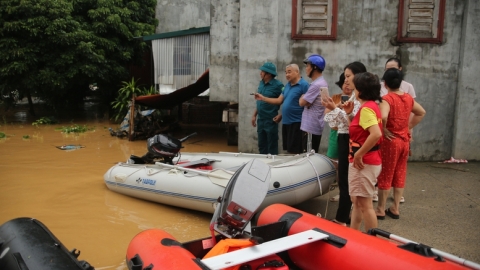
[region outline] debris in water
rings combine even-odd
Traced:
[[[82,148],[85,148],[85,146],[81,145],[63,145],[61,146],[56,146],[58,149],[63,150],[74,150]]]

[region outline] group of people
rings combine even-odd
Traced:
[[[342,93],[331,97],[320,95],[320,87],[329,87],[322,75],[325,65],[325,58],[315,54],[305,59],[305,70],[308,77],[313,81],[309,84],[301,77],[298,65],[292,63],[286,67],[286,77],[288,81],[284,88],[282,83],[275,79],[276,73],[275,64],[267,62],[260,69],[261,80],[257,93],[253,93],[257,102],[257,107],[252,118],[252,125],[257,127],[259,151],[264,154],[278,154],[278,123],[282,121],[283,149],[292,154],[304,153],[310,146],[317,153],[325,121],[331,128],[327,156],[338,162],[337,177],[339,192],[337,213],[332,221],[345,226],[350,222],[350,227],[359,230],[363,220],[365,231],[378,227],[378,220],[384,220],[386,215],[396,220],[400,218],[399,204],[404,200],[403,193],[405,185],[407,161],[409,156],[412,128],[420,122],[425,114],[425,110],[415,100],[415,93],[412,85],[403,80],[401,61],[397,58],[388,59],[385,66],[385,72],[380,80],[378,76],[367,71],[365,65],[360,62],[353,62],[347,65],[336,83],[341,89]],[[392,187],[394,204],[387,208],[386,201]],[[377,208],[373,206],[373,200],[378,201]],[[277,113],[282,104],[282,114]]]
[[[287,82],[285,86],[275,78],[277,74],[275,65],[267,61],[260,69],[261,80],[257,92],[253,93],[258,104],[252,116],[252,126],[257,127],[259,153],[264,154],[278,154],[278,123],[282,121],[282,133],[283,149],[291,154],[298,154],[312,150],[318,153],[324,125],[323,115],[325,108],[321,103],[319,89],[328,85],[322,74],[326,65],[325,58],[315,53],[303,61],[307,75],[312,80],[310,84],[300,76],[300,70],[298,64],[288,64],[285,70]],[[280,115],[278,111],[281,104],[282,108]]]

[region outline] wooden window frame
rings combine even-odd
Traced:
[[[408,4],[409,0],[399,0],[398,18],[397,41],[403,43],[426,43],[439,44],[443,43],[443,35],[445,14],[445,10],[446,0],[439,0],[438,19],[437,30],[437,34],[435,38],[410,37],[404,37],[403,32],[404,28],[408,25],[404,25],[405,5]]]
[[[331,0],[332,2],[331,24],[330,35],[305,35],[297,32],[297,27],[299,18],[297,17],[298,11],[298,4],[303,0],[292,0],[292,19],[291,38],[294,40],[337,40],[337,31],[338,9],[338,0]]]

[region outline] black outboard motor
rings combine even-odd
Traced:
[[[177,156],[181,148],[183,148],[182,143],[191,137],[198,134],[195,132],[181,139],[177,139],[170,136],[162,134],[158,134],[152,137],[147,140],[147,148],[148,152],[140,158],[133,156],[130,157],[130,163],[141,164],[143,160],[145,163],[154,163],[155,159],[162,159],[162,162],[168,164],[173,164],[173,158]]]

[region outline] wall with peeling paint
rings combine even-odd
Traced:
[[[174,26],[163,26],[164,32],[187,29],[169,29],[195,23],[194,15],[200,23],[195,27],[207,26],[209,21],[211,28],[211,54],[210,79],[211,85],[210,100],[215,101],[230,101],[239,102],[239,152],[258,152],[256,129],[251,126],[251,116],[255,107],[255,102],[249,93],[256,90],[260,79],[258,68],[266,61],[272,61],[277,65],[278,79],[285,83],[284,68],[289,63],[301,64],[303,59],[312,53],[318,53],[325,57],[327,64],[324,74],[332,93],[339,93],[340,89],[334,84],[346,64],[355,61],[362,61],[370,72],[382,75],[386,59],[395,55],[401,57],[406,75],[405,80],[414,85],[418,101],[428,111],[424,119],[414,130],[411,160],[441,160],[453,157],[480,160],[480,151],[471,151],[480,148],[480,127],[478,123],[480,91],[475,91],[476,74],[479,67],[479,28],[471,26],[480,19],[479,2],[475,0],[456,0],[446,1],[444,40],[443,44],[396,43],[398,1],[390,0],[386,1],[366,0],[339,1],[338,12],[337,41],[291,40],[291,0],[233,0],[229,1],[215,0],[206,1],[164,1],[158,5],[157,16],[167,13],[166,18],[160,21]],[[179,21],[173,19],[171,13],[172,8],[190,12]],[[325,153],[327,147],[329,128],[325,127],[320,152]],[[199,12],[209,8],[209,18],[205,17],[208,12]],[[302,64],[302,76],[306,78]]]

